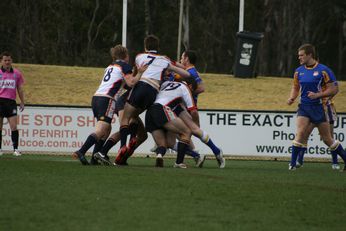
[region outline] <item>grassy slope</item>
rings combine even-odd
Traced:
[[[199,108],[204,109],[231,109],[254,110],[268,110],[295,111],[296,106],[289,106],[285,104],[289,94],[292,82],[291,78],[260,77],[253,79],[241,79],[228,75],[206,74],[201,74],[206,86],[206,92],[200,95],[199,102]],[[27,103],[34,104],[81,105],[90,106],[91,97],[100,83],[104,69],[100,68],[69,67],[61,66],[21,64],[14,65],[23,72],[26,79],[26,84],[25,88],[26,92]],[[341,102],[346,102],[346,82],[340,82],[340,91],[336,99],[336,105],[339,112],[346,112],[346,104]]]
[[[344,220],[346,213],[344,208],[346,183],[344,174],[331,170],[329,165],[322,163],[309,164],[295,172],[287,171],[287,162],[251,161],[229,161],[229,168],[217,169],[215,160],[207,160],[203,169],[191,167],[185,170],[168,167],[160,169],[152,167],[155,160],[148,158],[131,158],[129,167],[85,167],[67,157],[60,157],[27,155],[19,158],[8,155],[0,157],[0,182],[2,186],[0,193],[0,230],[51,230],[149,230],[262,230],[344,230]],[[165,166],[172,166],[173,160],[168,158]],[[187,164],[193,164],[190,159]]]

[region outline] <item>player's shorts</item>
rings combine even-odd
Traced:
[[[119,115],[119,111],[123,110],[126,103],[126,101],[128,97],[130,91],[127,91],[118,98],[117,99],[115,103],[115,112],[118,116]]]
[[[158,91],[153,87],[147,83],[140,81],[133,87],[131,91],[127,101],[131,105],[136,108],[139,108],[144,111],[145,110],[151,106],[154,102],[158,93]]]
[[[153,105],[149,107],[146,113],[145,120],[145,127],[147,131],[151,133],[152,132],[159,129],[163,129],[163,126],[168,122],[177,118],[177,117],[173,111],[169,107],[161,105],[162,104],[153,104]]]
[[[326,105],[327,109],[327,116],[330,124],[334,124],[335,120],[336,122],[337,116],[336,110],[334,106],[335,105],[330,104],[328,104]]]
[[[115,102],[112,98],[101,96],[93,96],[92,99],[92,109],[94,117],[98,120],[96,121],[103,121],[109,123],[111,123],[113,116],[115,112]]]
[[[326,117],[326,112],[322,104],[309,105],[305,105],[299,104],[297,114],[297,116],[303,116],[309,118],[311,122],[315,124],[319,124],[323,122],[327,122],[328,120],[327,115]]]
[[[180,113],[184,111],[185,110],[181,104],[178,104],[172,109],[175,114],[179,117]]]
[[[11,99],[4,98],[0,98],[0,117],[3,118],[7,118],[18,115],[17,114],[17,108],[16,101]]]

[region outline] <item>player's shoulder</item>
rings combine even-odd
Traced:
[[[23,74],[22,73],[19,69],[15,68],[12,67],[13,73],[19,74]]]
[[[143,56],[147,56],[149,54],[146,52],[140,52],[142,53],[138,53],[136,56],[136,59]]]
[[[323,64],[319,63],[318,62],[317,68],[321,70],[322,71],[331,71],[331,69],[327,66]]]
[[[305,65],[300,65],[302,66],[297,67],[295,71],[296,72],[304,72],[306,69]]]

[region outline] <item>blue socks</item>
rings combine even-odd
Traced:
[[[210,138],[206,144],[210,147],[210,148],[213,152],[215,156],[220,154],[221,150],[213,143],[211,139]]]

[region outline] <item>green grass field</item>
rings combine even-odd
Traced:
[[[215,160],[209,158],[202,169],[195,168],[191,159],[187,159],[190,169],[172,169],[173,159],[165,160],[165,168],[159,169],[154,167],[154,158],[131,158],[129,167],[83,166],[77,161],[65,156],[24,155],[18,158],[11,155],[2,155],[0,159],[0,230],[116,230],[271,230],[345,230],[345,218],[346,188],[345,173],[333,171],[328,163],[307,163],[303,168],[293,172],[287,171],[287,162],[273,161],[252,161],[228,160],[226,169],[218,169]]]
[[[128,167],[83,166],[68,156],[42,155],[24,155],[16,158],[9,154],[0,156],[0,231],[24,230],[28,231],[83,230],[162,230],[166,231],[173,230],[281,230],[345,230],[346,205],[346,187],[345,174],[332,170],[329,163],[307,163],[303,168],[293,172],[288,172],[288,161],[272,161],[228,160],[225,169],[218,169],[215,159],[207,159],[203,169],[195,168],[191,159],[187,159],[188,169],[172,169],[173,159],[165,160],[165,168],[161,169],[154,168],[154,158],[132,158]],[[201,74],[206,86],[206,92],[199,96],[199,108],[206,109],[275,110],[296,110],[296,105],[289,107],[286,103],[292,80],[287,78],[261,77],[254,79],[238,79],[228,75]],[[26,102],[31,104],[90,105],[90,100],[99,83],[104,68],[92,68],[15,64],[24,74],[26,81],[25,90]],[[346,82],[340,82],[340,92],[336,99],[336,105],[339,112],[346,112]]]

